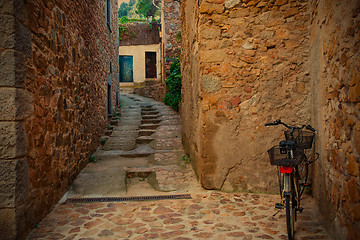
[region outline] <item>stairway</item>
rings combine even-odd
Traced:
[[[146,98],[131,94],[123,94],[120,96],[121,108],[121,115],[116,126],[114,128],[103,147],[99,147],[94,154],[96,162],[88,164],[78,176],[71,187],[65,198],[113,197],[116,196],[141,196],[188,193],[190,187],[188,183],[196,181],[190,165],[184,162],[184,153],[181,142],[181,127],[179,115],[167,106],[162,103]]]

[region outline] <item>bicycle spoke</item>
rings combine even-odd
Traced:
[[[308,180],[308,165],[306,161],[303,163],[298,165],[296,168],[297,175],[299,183],[298,188],[298,192],[299,198],[301,197],[305,189],[306,184]]]

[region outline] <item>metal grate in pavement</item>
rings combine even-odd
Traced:
[[[177,199],[192,199],[192,198],[190,194],[184,194],[180,195],[169,195],[149,196],[144,196],[124,197],[110,197],[80,198],[71,198],[67,199],[66,203],[82,203],[103,202],[114,202],[135,201],[147,201],[156,200]]]

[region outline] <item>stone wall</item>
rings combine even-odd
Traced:
[[[162,102],[164,98],[166,90],[166,86],[165,83],[163,83],[156,81],[147,81],[149,82],[145,82],[145,86],[138,86],[140,87],[135,86],[134,89],[134,93],[139,95],[142,96],[154,99],[155,100],[160,101]]]
[[[152,24],[140,22],[129,22],[131,23],[120,24],[120,28],[121,30],[119,34],[119,40],[120,38],[119,45],[122,46],[147,45],[158,44],[161,42],[160,36],[159,32],[160,28],[159,24],[155,23]]]
[[[170,75],[170,68],[172,61],[172,59],[179,55],[180,47],[180,40],[179,38],[181,34],[180,31],[181,22],[180,15],[180,0],[164,0],[163,7],[164,21],[163,30],[164,52],[165,56],[165,60],[164,64],[166,75]]]
[[[359,56],[360,36],[360,2],[355,0],[344,1],[338,0],[331,1],[321,0],[306,1],[284,0],[253,1],[245,0],[204,0],[195,2],[182,1],[182,48],[190,51],[182,51],[183,98],[182,103],[183,133],[186,151],[190,154],[194,168],[202,185],[210,189],[261,191],[272,192],[276,186],[275,172],[269,164],[265,150],[276,144],[281,137],[281,128],[264,128],[264,122],[280,119],[287,122],[311,123],[318,131],[316,142],[316,151],[320,153],[320,158],[314,163],[312,172],[313,192],[329,229],[336,239],[360,239],[360,181],[359,177],[360,157],[359,121],[360,103]]]
[[[33,111],[32,100],[32,95],[26,90],[26,74],[25,59],[31,57],[30,31],[24,25],[24,7],[22,1],[0,1],[0,20],[1,24],[0,43],[0,239],[21,239],[22,235],[26,230],[25,222],[26,202],[29,190],[28,167],[26,158],[27,150],[25,124],[24,122]]]
[[[182,51],[182,59],[183,99],[182,103],[183,131],[185,146],[193,161],[195,170],[203,187],[210,189],[220,189],[228,191],[241,190],[256,192],[273,192],[277,190],[276,170],[270,166],[266,150],[277,143],[282,135],[282,128],[265,128],[263,123],[281,118],[287,122],[310,122],[311,89],[308,60],[309,38],[308,28],[309,20],[308,5],[306,1],[294,1],[280,0],[274,1],[204,0],[198,2],[186,1],[182,2],[182,48],[190,51]]]
[[[336,0],[332,1],[314,0],[311,7],[312,11],[311,18],[311,76],[313,83],[313,100],[312,117],[314,125],[319,129],[318,150],[321,154],[321,158],[317,161],[314,176],[314,195],[331,231],[336,239],[360,239],[360,180],[359,176],[360,164],[360,53],[360,2],[355,0],[347,1]]]
[[[201,157],[200,149],[201,147],[201,118],[200,120],[201,108],[198,99],[200,99],[200,77],[199,79],[200,72],[198,42],[197,16],[199,11],[198,7],[199,1],[197,0],[183,0],[181,6],[181,21],[182,23],[181,28],[182,34],[181,49],[187,49],[187,51],[182,51],[181,56],[182,91],[182,97],[180,110],[182,121],[182,137],[184,148],[191,157],[193,167],[197,175],[199,175]]]
[[[4,81],[6,86],[2,83],[0,89],[6,91],[5,95],[1,94],[0,102],[8,107],[2,108],[0,124],[5,124],[1,129],[5,144],[1,149],[0,161],[9,169],[0,181],[13,185],[15,189],[6,203],[10,207],[10,199],[16,208],[24,207],[24,211],[14,210],[15,214],[22,214],[21,218],[13,225],[13,237],[3,232],[5,239],[22,239],[28,231],[46,215],[58,201],[79,172],[86,164],[90,155],[96,148],[107,124],[107,107],[110,113],[115,106],[116,93],[119,89],[118,84],[118,44],[117,1],[111,0],[111,25],[106,24],[106,1],[64,1],[56,0],[48,1],[32,0],[28,1],[15,0],[1,2],[1,16],[9,20],[9,38],[1,43],[1,66],[9,71]],[[24,191],[22,195],[16,195],[17,190],[26,179],[28,191]],[[107,102],[108,86],[111,90],[111,102]],[[7,219],[6,215],[0,214],[0,224]],[[10,38],[15,38],[15,46],[9,45]],[[1,187],[1,199],[4,193]],[[16,19],[10,14],[17,14]],[[6,48],[13,49],[8,52]],[[2,121],[15,121],[6,123]],[[22,175],[24,180],[19,179]],[[5,206],[0,206],[0,210]]]

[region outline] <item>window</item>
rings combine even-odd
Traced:
[[[106,20],[108,28],[111,30],[111,0],[106,0]]]
[[[145,62],[146,74],[146,78],[155,78],[157,77],[156,60],[156,52],[145,52]]]

